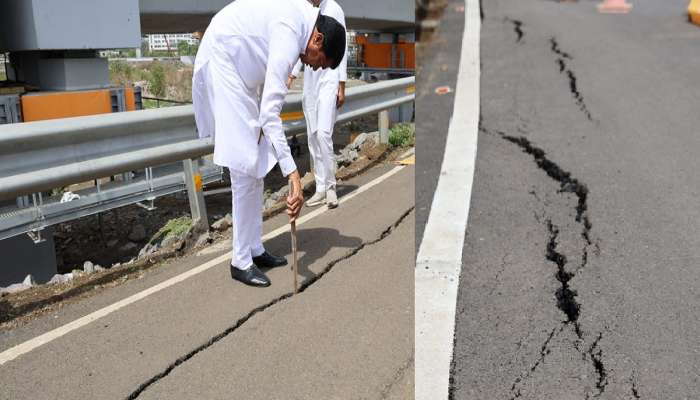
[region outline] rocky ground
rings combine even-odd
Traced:
[[[101,214],[87,217],[56,226],[55,236],[58,268],[60,273],[68,273],[75,269],[81,269],[86,260],[101,266],[110,266],[117,263],[125,263],[135,258],[152,237],[169,221],[189,215],[190,210],[186,192],[176,194],[155,199],[156,210],[149,211],[136,205],[124,207]],[[207,211],[210,225],[231,211],[231,203],[230,192],[206,196]],[[341,143],[348,143],[352,134],[351,129],[364,129],[361,131],[372,131],[376,129],[376,116],[371,116],[351,125],[347,124],[340,127],[336,133],[336,155],[346,147]],[[270,198],[276,192],[288,184],[277,166],[265,179],[265,191],[267,206],[271,207],[275,200]],[[295,160],[302,176],[310,171],[309,154],[305,136],[299,136],[301,153]],[[342,162],[348,164],[346,156]],[[226,187],[229,183],[222,183]]]

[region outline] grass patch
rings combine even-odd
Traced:
[[[159,243],[169,238],[174,237],[179,237],[186,233],[192,226],[192,219],[188,216],[182,216],[182,217],[170,220],[155,234],[149,242],[151,244]]]
[[[404,147],[413,145],[415,141],[415,125],[411,123],[398,123],[392,127],[389,133],[389,143],[393,146],[400,147]]]

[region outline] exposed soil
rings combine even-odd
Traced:
[[[186,193],[183,192],[155,199],[156,210],[149,211],[136,205],[132,205],[57,225],[55,231],[55,238],[58,272],[63,273],[82,268],[84,261],[90,261],[106,268],[117,263],[125,263],[136,257],[140,250],[155,233],[169,220],[189,214],[190,210]],[[336,154],[349,143],[351,138],[351,127],[354,132],[370,132],[376,130],[377,116],[368,116],[355,121],[353,125],[345,124],[336,129],[334,140],[336,144],[335,148]],[[231,212],[231,200],[230,193],[222,193],[206,197],[207,212],[210,224]],[[306,136],[298,136],[301,153],[295,160],[302,176],[311,170]],[[265,190],[275,192],[289,182],[276,167],[265,179]],[[137,224],[143,226],[146,234],[141,240],[131,241],[129,235]],[[381,149],[365,149],[369,160],[378,156],[373,154]],[[217,186],[227,186],[229,182],[223,182]]]

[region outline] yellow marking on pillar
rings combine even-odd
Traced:
[[[194,180],[195,186],[196,191],[202,191],[202,180],[201,175],[198,174],[194,176]]]
[[[281,114],[281,119],[284,121],[289,121],[298,120],[304,118],[304,115],[302,111],[297,111],[293,112],[286,112]]]

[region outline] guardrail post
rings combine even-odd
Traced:
[[[385,144],[389,143],[389,114],[388,110],[384,110],[379,113],[378,120],[378,127],[379,133],[380,143]]]
[[[208,221],[202,186],[202,179],[199,170],[199,163],[195,160],[187,159],[183,161],[185,180],[191,212],[194,230],[202,232],[208,230]]]

